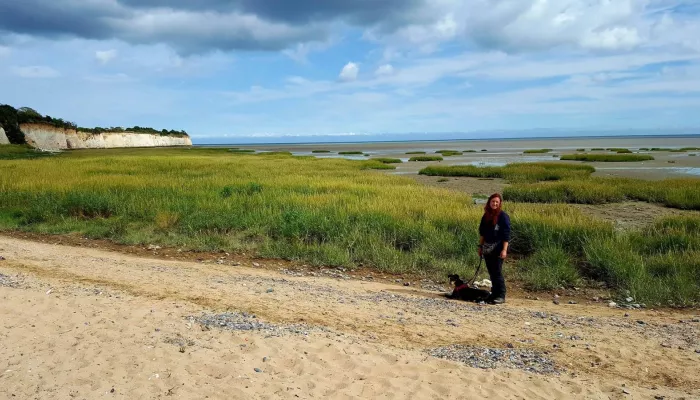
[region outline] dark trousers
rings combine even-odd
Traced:
[[[503,263],[503,259],[502,259],[497,255],[493,256],[488,256],[484,257],[486,265],[492,284],[491,292],[492,292],[491,298],[505,298],[506,293],[506,289],[505,282],[502,269]]]

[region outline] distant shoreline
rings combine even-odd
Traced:
[[[545,136],[497,138],[444,139],[426,139],[404,140],[368,140],[329,142],[325,141],[313,142],[306,141],[302,142],[266,142],[230,143],[196,143],[193,137],[194,147],[208,147],[231,146],[270,146],[293,145],[337,145],[360,144],[413,143],[435,143],[458,142],[498,142],[521,141],[564,140],[625,139],[639,138],[644,139],[689,139],[696,138],[700,139],[700,134],[648,135],[637,134],[639,135],[625,135],[603,136],[599,135],[591,136]]]

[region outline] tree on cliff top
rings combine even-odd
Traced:
[[[167,130],[165,129],[159,131],[152,128],[142,127],[137,126],[125,129],[117,127],[107,129],[99,127],[91,128],[78,127],[75,123],[58,118],[54,118],[48,115],[44,116],[37,111],[29,107],[23,107],[16,109],[8,105],[0,105],[0,126],[2,126],[11,143],[16,144],[25,144],[24,134],[20,131],[20,125],[32,123],[39,124],[46,124],[58,128],[65,129],[69,129],[96,134],[111,132],[121,132],[128,131],[138,133],[155,134],[163,136],[168,136],[185,137],[189,135],[184,131]]]
[[[26,144],[25,138],[19,126],[17,110],[8,105],[0,105],[0,125],[3,129],[7,137],[11,144]]]

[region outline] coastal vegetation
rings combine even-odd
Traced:
[[[331,153],[331,151],[329,150],[312,150],[312,153]]]
[[[586,178],[596,170],[592,166],[576,164],[552,163],[515,163],[500,167],[479,167],[471,165],[457,166],[432,166],[421,169],[418,174],[430,176],[496,178],[505,179],[512,183],[517,182],[528,182],[553,181],[565,179]]]
[[[47,157],[57,155],[50,152],[46,152],[38,150],[26,145],[11,145],[0,145],[0,160],[10,160],[31,159]]]
[[[342,151],[337,154],[341,155],[361,155],[365,154],[361,151]]]
[[[438,161],[442,161],[444,157],[438,156],[414,156],[409,159],[409,161],[414,162],[423,162]]]
[[[388,158],[380,157],[378,158],[373,158],[369,160],[372,161],[377,161],[386,164],[395,164],[402,163],[402,160],[397,158]]]
[[[459,155],[463,155],[461,154],[463,153],[457,150],[439,150],[434,153],[441,154],[443,155],[441,156],[447,157]]]
[[[229,152],[236,153],[255,153],[256,151],[257,150],[249,149],[240,149],[236,148],[234,149],[229,149]]]
[[[649,155],[633,154],[571,154],[561,156],[560,160],[567,161],[603,162],[634,162],[654,160],[654,157]]]
[[[264,156],[230,152],[226,149],[150,149],[82,150],[50,158],[0,161],[0,229],[38,232],[46,234],[75,233],[83,237],[107,239],[124,244],[169,246],[187,251],[219,251],[236,252],[301,261],[313,265],[353,267],[360,265],[389,273],[412,273],[443,278],[446,272],[468,274],[479,260],[476,254],[477,228],[483,209],[462,193],[423,186],[409,178],[362,170],[374,165],[394,167],[377,161],[297,157],[278,152]],[[513,222],[512,254],[517,263],[509,273],[519,276],[533,289],[568,287],[592,281],[602,282],[621,296],[629,294],[641,303],[686,306],[700,303],[700,218],[682,216],[660,220],[648,229],[630,232],[617,232],[610,223],[585,215],[570,205],[523,203],[510,200],[505,204]],[[591,173],[588,165],[560,166],[561,183],[572,183]]]
[[[525,154],[543,154],[548,153],[552,151],[552,149],[529,149],[522,152]]]
[[[651,186],[647,180],[626,178],[604,178],[593,177],[586,179],[563,180],[559,182],[542,182],[530,184],[513,185],[505,188],[503,193],[505,198],[512,201],[540,203],[560,203],[597,204],[614,203],[633,200],[659,204],[669,207],[681,209],[700,210],[700,180],[694,178],[678,179],[668,179],[654,182]]]

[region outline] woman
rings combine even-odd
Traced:
[[[479,251],[479,256],[484,258],[492,283],[491,295],[487,301],[492,304],[503,304],[505,301],[506,289],[502,269],[503,261],[507,256],[511,230],[510,218],[507,213],[501,210],[503,200],[501,195],[497,193],[490,196],[486,204],[484,214],[481,220],[479,230],[480,236]]]

